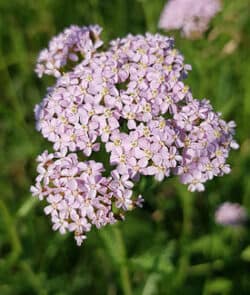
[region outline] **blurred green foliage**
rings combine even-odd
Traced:
[[[15,0],[0,0],[0,178],[0,295],[48,294],[65,295],[89,294],[128,295],[136,294],[149,295],[202,294],[206,295],[221,294],[250,294],[250,243],[249,228],[223,228],[214,223],[214,211],[221,202],[228,200],[240,202],[250,211],[250,139],[249,134],[250,104],[250,0],[225,0],[223,10],[213,21],[211,27],[202,40],[191,41],[182,39],[178,32],[173,32],[177,46],[185,56],[186,62],[192,64],[193,68],[187,81],[196,97],[209,97],[217,111],[222,112],[225,119],[237,121],[237,139],[241,146],[240,150],[231,153],[230,160],[233,172],[228,176],[214,180],[207,185],[205,193],[191,194],[172,177],[158,185],[150,179],[143,179],[138,187],[145,195],[145,207],[129,213],[125,222],[90,233],[84,245],[78,249],[71,235],[62,236],[51,231],[50,220],[43,215],[43,205],[31,197],[28,189],[35,179],[35,157],[49,145],[34,129],[33,106],[42,99],[50,80],[41,81],[36,78],[33,69],[38,52],[45,47],[52,36],[71,24],[87,25],[95,22],[104,27],[103,36],[105,40],[132,33],[156,32],[159,15],[164,4],[164,0]]]

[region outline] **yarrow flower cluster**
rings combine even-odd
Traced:
[[[132,189],[135,181],[138,181],[141,175],[152,175],[159,181],[171,175],[178,175],[181,182],[187,185],[190,191],[203,191],[205,181],[230,172],[230,168],[226,161],[230,148],[238,148],[237,143],[233,139],[235,123],[222,121],[220,113],[216,113],[208,101],[194,99],[190,90],[183,81],[191,67],[185,64],[183,58],[174,47],[173,39],[165,36],[148,34],[135,36],[129,35],[124,38],[111,41],[107,51],[96,51],[93,40],[89,40],[93,27],[77,28],[73,26],[58,36],[75,36],[75,32],[84,32],[84,39],[79,41],[81,46],[76,43],[76,38],[71,38],[71,45],[62,38],[55,37],[57,45],[51,42],[44,60],[39,55],[37,69],[41,66],[50,64],[50,70],[39,71],[39,75],[46,74],[54,75],[57,79],[55,85],[48,89],[48,93],[41,103],[35,107],[35,115],[38,129],[44,137],[53,143],[54,153],[44,152],[38,159],[38,176],[32,193],[50,204],[45,209],[45,214],[50,214],[54,229],[61,232],[74,231],[78,245],[85,238],[85,234],[93,225],[100,227],[124,218],[125,212],[137,206],[141,206],[143,200],[141,196],[135,197]],[[81,52],[91,52],[91,55],[82,54],[83,60],[66,72],[62,72],[61,65],[65,67],[69,49],[64,49],[67,54],[57,55],[57,48],[65,48],[81,48]],[[103,165],[87,158],[100,151],[101,143],[109,156],[111,174],[106,177]],[[94,26],[95,33],[102,31],[98,26]]]
[[[62,33],[52,39],[49,44],[49,48],[42,50],[39,56],[37,65],[35,70],[37,74],[40,78],[45,74],[52,75],[56,77],[60,77],[61,75],[60,69],[64,67],[69,61],[73,62],[77,62],[82,56],[87,60],[91,58],[91,54],[96,51],[96,49],[102,45],[103,43],[99,38],[102,29],[98,26],[80,27],[73,25],[68,28]]]
[[[210,20],[220,11],[221,7],[220,0],[169,0],[165,6],[160,17],[159,24],[158,23],[159,28],[167,30],[180,30],[185,37],[190,38],[196,38],[201,36],[203,32],[207,30]]]
[[[247,214],[246,209],[239,204],[237,203],[225,202],[220,205],[216,211],[215,216],[215,220],[218,224],[226,226],[238,226],[244,223],[247,219]]]
[[[46,214],[51,216],[54,230],[59,230],[62,235],[67,231],[74,231],[77,243],[79,246],[86,237],[84,233],[89,231],[93,225],[99,228],[105,225],[114,223],[118,217],[122,218],[121,212],[131,209],[137,203],[131,199],[133,183],[124,176],[120,177],[115,170],[111,173],[111,177],[105,177],[102,175],[104,170],[102,163],[98,163],[92,160],[83,162],[79,162],[76,152],[67,154],[63,153],[49,153],[46,151],[38,157],[38,169],[39,174],[36,187],[31,188],[32,192],[41,200],[46,199],[48,204],[44,210]],[[119,210],[115,214],[112,210],[113,203]]]

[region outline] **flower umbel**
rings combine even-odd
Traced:
[[[165,6],[160,17],[159,24],[158,23],[159,28],[166,30],[181,30],[182,34],[187,38],[196,38],[201,36],[208,28],[209,23],[212,18],[219,12],[221,7],[220,0],[169,0]]]
[[[205,181],[230,172],[230,167],[226,162],[230,149],[239,147],[233,139],[235,122],[227,123],[221,118],[221,114],[214,112],[208,100],[196,100],[183,81],[191,67],[185,64],[183,57],[174,47],[173,39],[159,35],[129,35],[124,38],[111,41],[107,51],[95,51],[102,43],[99,38],[100,28],[95,26],[81,28],[74,26],[66,30],[50,42],[49,49],[45,50],[48,54],[39,57],[38,65],[46,65],[38,75],[47,74],[56,76],[56,83],[49,90],[42,102],[34,108],[38,129],[44,137],[53,143],[54,153],[44,152],[38,159],[38,175],[36,184],[31,193],[48,202],[45,213],[51,216],[54,230],[74,232],[78,245],[82,242],[93,225],[98,228],[124,218],[124,213],[143,203],[142,196],[135,197],[132,190],[134,182],[142,175],[152,175],[159,181],[172,174],[178,175],[181,182],[187,185],[190,191],[203,191]],[[79,161],[83,157],[87,158],[99,150],[102,142],[109,156],[110,176],[103,177],[104,168],[102,164],[94,161]],[[62,73],[60,68],[66,67],[72,51],[76,54],[80,53],[72,70]],[[47,70],[52,58],[58,60],[52,71]]]
[[[216,223],[226,226],[237,226],[243,224],[247,219],[247,212],[245,208],[239,204],[237,203],[225,202],[220,205],[216,211],[215,215],[215,219]]]

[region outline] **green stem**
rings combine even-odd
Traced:
[[[25,125],[26,124],[24,120],[24,115],[23,109],[18,98],[15,88],[14,82],[13,82],[8,69],[8,65],[6,63],[5,58],[0,49],[0,54],[2,73],[2,78],[5,82],[7,85],[6,89],[10,90],[9,91],[7,94],[8,98],[10,101],[14,110],[16,115],[16,119],[21,123]]]
[[[96,23],[103,26],[104,23],[103,18],[101,14],[102,13],[97,13],[100,11],[99,4],[99,0],[91,0],[90,3],[90,4],[92,7],[92,12],[95,23]]]
[[[48,294],[43,285],[43,283],[40,278],[40,277],[35,274],[28,263],[23,261],[20,264],[20,266],[22,270],[26,275],[26,277],[29,281],[31,285],[36,292],[36,294],[41,295],[46,295]]]
[[[119,225],[113,225],[111,226],[106,228],[101,231],[98,231],[100,236],[102,239],[107,250],[114,265],[117,269],[119,271],[120,281],[123,292],[124,295],[132,295],[132,291],[128,268],[127,263],[127,257],[125,244],[122,235]]]
[[[128,268],[127,265],[127,259],[126,250],[123,238],[121,232],[121,230],[116,226],[114,226],[113,229],[117,246],[119,249],[119,253],[121,253],[121,261],[119,269],[120,273],[120,277],[123,291],[124,295],[132,295],[132,290],[131,285]]]
[[[189,266],[189,258],[190,254],[187,247],[188,241],[188,239],[191,233],[192,229],[192,220],[193,206],[193,202],[194,198],[192,194],[182,188],[182,187],[178,186],[177,188],[179,193],[179,196],[181,201],[183,213],[183,218],[182,233],[180,239],[180,243],[181,257],[179,261],[179,269],[176,280],[176,284],[177,286],[183,283],[184,282],[186,277],[187,277]]]
[[[145,20],[147,29],[148,30],[153,33],[156,29],[155,22],[152,16],[152,9],[154,8],[149,6],[152,5],[151,1],[139,0],[141,3],[142,9],[144,13]]]
[[[182,203],[183,215],[183,222],[181,239],[186,239],[191,234],[192,228],[192,222],[193,204],[193,195],[190,193],[186,191],[180,190],[180,198]]]
[[[122,265],[120,269],[120,274],[122,286],[124,294],[125,295],[132,295],[132,291],[130,281],[128,269],[127,265]]]
[[[14,262],[20,254],[22,250],[21,244],[15,227],[13,223],[12,218],[5,204],[1,199],[0,202],[0,209],[2,213],[2,216],[5,222],[5,227],[7,232],[8,232],[12,247],[12,254],[10,255],[8,260],[10,264],[11,263]]]

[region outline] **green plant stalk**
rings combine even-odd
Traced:
[[[48,294],[47,291],[44,290],[43,284],[40,279],[33,271],[28,263],[24,261],[23,260],[20,264],[20,266],[24,273],[26,273],[28,279],[31,285],[36,292],[36,294],[41,295],[46,295]]]
[[[6,230],[8,233],[10,240],[12,248],[12,252],[9,257],[8,260],[9,264],[13,262],[17,259],[20,254],[22,250],[21,244],[15,227],[11,216],[5,204],[1,199],[0,202],[0,211],[2,212],[2,216],[5,222]]]
[[[103,25],[104,23],[102,16],[99,12],[99,0],[91,0],[90,3],[90,4],[92,7],[92,12],[93,18],[96,23],[100,25]]]
[[[121,282],[122,287],[124,294],[125,295],[132,295],[132,290],[131,285],[128,268],[127,265],[127,259],[126,250],[123,238],[120,230],[119,227],[115,226],[114,225],[113,229],[118,249],[119,248],[122,258],[121,256],[121,261],[119,269]]]
[[[180,249],[181,253],[179,263],[179,268],[176,279],[176,286],[183,284],[188,274],[189,266],[189,258],[190,254],[186,247],[187,247],[187,243],[192,230],[192,220],[193,206],[194,196],[183,188],[184,187],[177,186],[178,191],[182,206],[183,214],[183,218],[182,233],[180,239]]]
[[[26,126],[23,113],[24,113],[23,108],[21,105],[16,92],[14,83],[13,82],[8,69],[8,64],[6,64],[5,59],[1,51],[1,47],[0,49],[0,57],[2,70],[2,74],[1,78],[5,80],[6,80],[6,84],[8,85],[9,93],[7,94],[10,101],[15,112],[16,116],[16,118],[18,121],[19,122],[25,126]]]
[[[129,272],[127,264],[127,258],[125,245],[119,225],[113,225],[103,230],[99,231],[98,232],[100,236],[103,241],[106,248],[109,253],[110,257],[112,260],[114,265],[117,269],[119,273],[120,281],[122,290],[124,295],[132,295],[132,291],[130,279]]]
[[[121,265],[120,270],[120,277],[123,290],[124,294],[125,295],[132,295],[131,283],[130,282],[129,273],[127,265]]]
[[[142,9],[144,13],[144,16],[146,24],[147,30],[148,30],[153,33],[156,31],[156,26],[155,21],[152,16],[152,7],[150,7],[151,1],[150,2],[143,0],[139,0],[139,1],[141,4]]]

